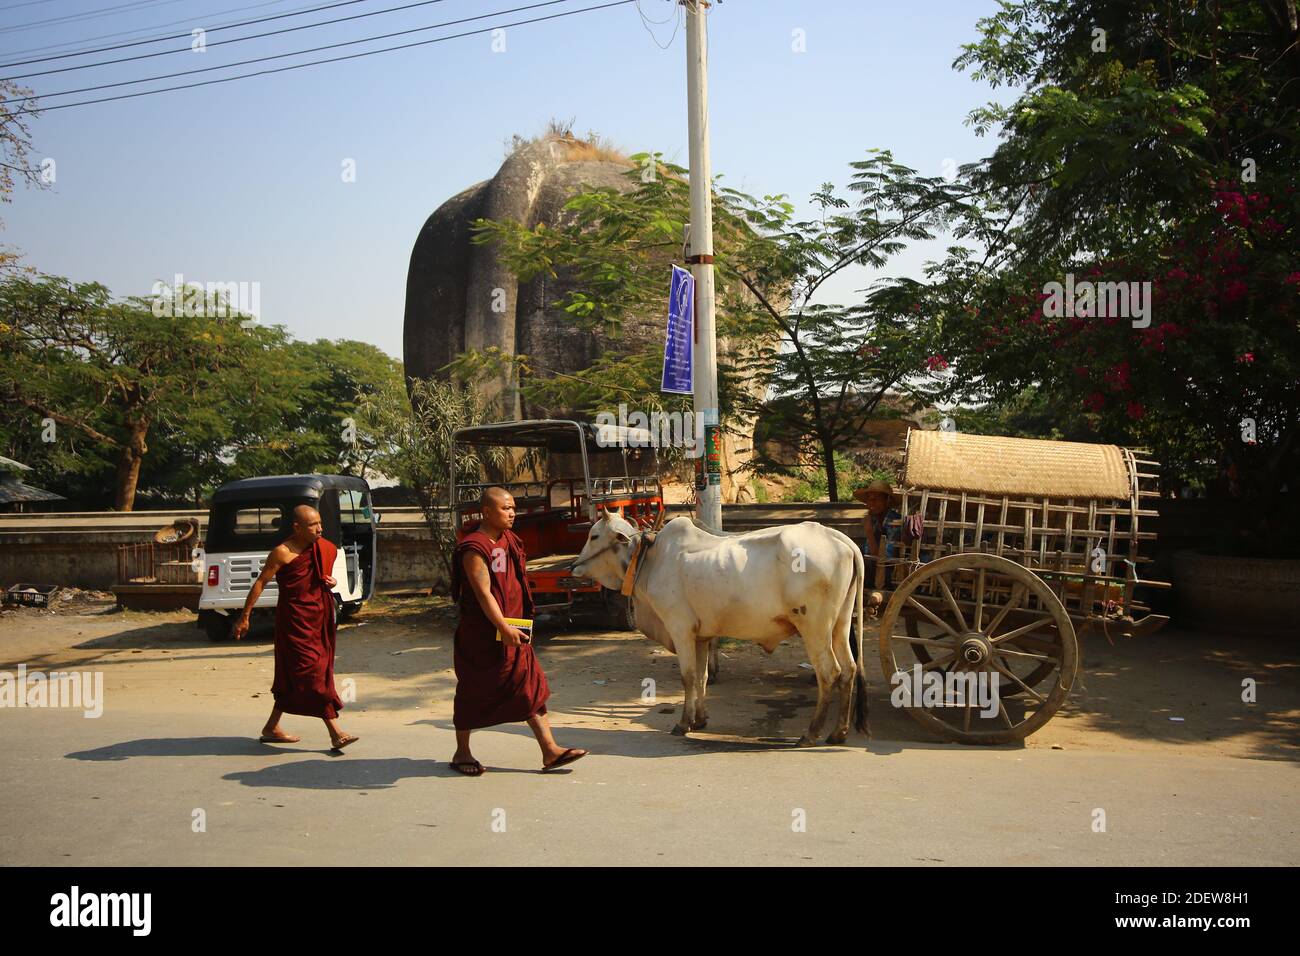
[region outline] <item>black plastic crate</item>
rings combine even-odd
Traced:
[[[44,585],[25,583],[18,583],[11,586],[5,593],[4,600],[6,604],[36,607],[48,607],[53,596],[60,588],[56,585]]]

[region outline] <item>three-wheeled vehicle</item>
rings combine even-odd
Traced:
[[[535,459],[528,469],[535,479],[457,483],[454,464],[450,487],[452,517],[458,541],[477,527],[481,519],[480,500],[483,489],[496,484],[510,491],[517,505],[514,532],[521,538],[528,559],[526,575],[536,603],[535,613],[565,613],[595,611],[613,628],[628,630],[636,628],[631,600],[591,579],[572,575],[569,567],[583,547],[598,510],[622,511],[625,518],[642,527],[654,527],[665,508],[651,433],[643,429],[556,419],[542,419],[482,425],[456,430],[452,445],[479,448],[533,449]]]
[[[214,641],[226,639],[269,552],[292,534],[292,512],[297,505],[309,505],[320,512],[324,537],[339,548],[331,575],[336,579],[334,595],[339,616],[348,617],[373,595],[376,571],[376,526],[378,519],[372,507],[370,489],[364,478],[316,474],[260,477],[235,481],[221,486],[213,495],[201,565],[204,576],[197,624]],[[261,594],[253,613],[267,613],[278,601],[277,585],[272,581]]]

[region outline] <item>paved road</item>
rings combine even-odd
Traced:
[[[789,641],[769,657],[751,645],[724,648],[723,681],[711,693],[711,734],[684,739],[669,735],[681,694],[673,657],[637,635],[577,631],[555,635],[538,649],[552,682],[551,714],[561,743],[594,751],[570,769],[541,776],[536,746],[522,724],[475,734],[475,752],[492,769],[476,780],[450,772],[450,634],[425,602],[411,599],[340,633],[339,679],[356,683],[343,725],[363,738],[343,755],[330,756],[321,724],[301,717],[285,721],[304,743],[276,748],[252,740],[269,706],[272,649],[266,641],[211,646],[185,614],[10,614],[0,621],[0,669],[93,670],[104,675],[104,715],[89,720],[73,709],[0,709],[0,864],[669,864],[1207,864],[1296,865],[1300,859],[1295,667],[1290,643],[1260,642],[1228,652],[1214,636],[1164,635],[1148,642],[1095,643],[1086,651],[1087,675],[1067,709],[1022,747],[979,749],[935,742],[889,705],[879,680],[872,695],[874,740],[853,735],[847,747],[797,750],[779,741],[803,730],[816,689]],[[1240,699],[1241,674],[1260,675],[1260,703],[1247,706]],[[658,680],[658,703],[638,699],[647,675]],[[203,810],[207,831],[194,832],[194,811]],[[1098,809],[1105,813],[1105,832],[1093,832]]]
[[[365,737],[342,757],[304,744],[276,749],[249,740],[247,719],[113,710],[94,721],[67,711],[10,711],[4,715],[0,754],[6,780],[0,792],[0,864],[532,864],[1208,864],[1293,865],[1300,861],[1296,768],[1290,762],[1069,751],[989,751],[910,743],[799,751],[678,739],[650,730],[568,730],[565,742],[597,751],[565,773],[536,774],[537,749],[524,730],[481,735],[480,757],[493,768],[479,780],[455,776],[444,763],[453,743],[450,729],[418,721],[403,725],[357,720]],[[1105,810],[1106,833],[1093,832],[1094,808]],[[206,832],[192,832],[195,809],[206,813]]]

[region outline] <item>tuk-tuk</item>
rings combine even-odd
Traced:
[[[260,573],[269,552],[292,534],[292,512],[297,505],[310,505],[320,513],[324,537],[339,549],[331,575],[337,582],[333,589],[337,612],[342,619],[348,617],[373,596],[376,571],[376,527],[378,519],[373,510],[369,485],[361,477],[333,475],[291,475],[251,478],[223,484],[213,495],[201,565],[203,572],[203,587],[199,604],[198,626],[214,641],[227,639],[252,585]],[[278,587],[273,580],[264,590],[255,606],[254,614],[265,614],[278,603]]]
[[[599,510],[622,511],[626,519],[642,527],[654,527],[665,508],[651,433],[644,429],[553,419],[488,424],[459,429],[453,434],[453,445],[538,450],[547,453],[536,469],[538,480],[457,483],[454,464],[450,482],[450,500],[457,541],[477,528],[481,519],[480,500],[484,488],[497,484],[511,492],[517,509],[513,532],[520,537],[528,559],[526,573],[535,601],[535,613],[597,612],[613,629],[634,630],[635,618],[631,600],[591,579],[572,575],[570,566],[584,545]]]

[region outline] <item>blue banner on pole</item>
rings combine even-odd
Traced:
[[[661,386],[661,391],[680,394],[693,394],[694,278],[691,273],[674,265],[672,271],[667,330]]]

